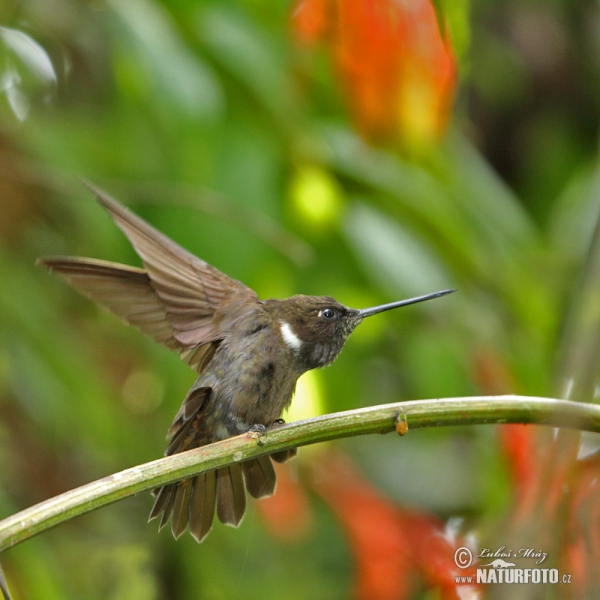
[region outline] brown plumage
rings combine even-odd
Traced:
[[[360,311],[348,308],[328,296],[296,296],[283,300],[273,299],[260,301],[254,291],[191,254],[91,184],[86,184],[130,241],[143,262],[143,269],[88,258],[50,257],[37,261],[59,275],[84,295],[104,306],[128,323],[180,355],[199,375],[176,415],[168,432],[168,455],[199,447],[246,431],[255,425],[272,426],[290,403],[298,376],[310,369],[328,365],[336,358],[353,329],[367,316],[395,307],[443,295],[448,291]],[[171,530],[176,539],[188,527],[196,540],[202,541],[211,529],[215,511],[222,523],[237,526],[244,515],[246,504],[245,490],[256,499],[274,493],[276,478],[271,460],[284,461],[295,455],[295,449],[228,466],[155,490],[155,501],[149,519],[160,517],[160,529],[171,519]]]

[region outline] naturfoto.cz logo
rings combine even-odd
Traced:
[[[527,568],[518,567],[516,560],[526,558],[535,559],[535,564],[539,565],[546,559],[547,553],[528,548],[515,551],[509,550],[504,546],[495,551],[483,548],[475,557],[470,548],[462,546],[456,549],[454,556],[454,563],[461,569],[466,569],[472,566],[475,559],[483,559],[489,561],[482,564],[477,564],[475,575],[455,575],[456,584],[499,584],[522,583],[544,584],[571,583],[571,574],[560,575],[558,569],[537,567]]]

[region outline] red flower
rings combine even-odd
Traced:
[[[456,66],[450,45],[441,35],[434,8],[429,0],[354,0],[350,2],[338,0],[300,0],[294,13],[295,31],[301,42],[311,43],[328,33],[328,44],[336,65],[354,121],[363,135],[373,142],[390,142],[399,141],[408,149],[417,149],[436,140],[444,130],[449,116],[456,82]]]
[[[454,576],[473,575],[473,570],[458,570],[453,558],[457,547],[464,545],[461,541],[451,543],[445,534],[445,526],[439,519],[427,513],[400,507],[384,497],[362,475],[349,459],[340,453],[328,452],[322,456],[316,469],[313,486],[329,505],[339,521],[347,537],[356,565],[355,598],[369,600],[399,600],[410,597],[419,586],[437,589],[440,598],[450,600],[459,598]]]
[[[272,535],[286,542],[292,542],[303,538],[312,526],[312,513],[304,489],[296,480],[293,475],[289,464],[282,464],[274,463],[277,475],[277,489],[274,495],[257,503],[257,508],[261,515],[265,525]]]

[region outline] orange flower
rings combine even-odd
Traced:
[[[312,512],[305,491],[292,475],[289,464],[279,464],[274,464],[278,481],[276,494],[257,503],[257,508],[263,519],[263,523],[272,535],[286,542],[295,542],[304,538],[312,527]]]
[[[311,43],[328,32],[328,41],[351,112],[358,128],[369,141],[386,143],[398,141],[408,150],[417,150],[437,140],[444,130],[449,117],[456,81],[456,65],[450,45],[441,35],[434,8],[429,0],[354,0],[350,2],[339,0],[301,0],[294,13],[295,31],[300,41]]]
[[[455,582],[455,575],[473,575],[473,570],[459,571],[453,559],[456,548],[465,544],[461,539],[452,545],[444,533],[444,524],[434,516],[424,512],[401,507],[388,500],[365,479],[349,458],[338,452],[330,451],[323,454],[315,468],[313,487],[331,508],[345,533],[356,564],[355,598],[374,600],[399,600],[410,597],[421,586],[436,590],[442,600],[459,600],[459,587]]]

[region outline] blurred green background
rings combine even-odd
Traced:
[[[87,256],[140,265],[124,237],[77,179],[89,178],[192,252],[255,289],[263,299],[301,293],[330,295],[349,306],[362,307],[450,287],[460,291],[446,298],[376,317],[357,329],[338,361],[302,384],[291,418],[402,400],[506,392],[593,400],[598,357],[585,337],[597,327],[598,283],[592,260],[599,203],[598,155],[600,10],[595,2],[561,0],[438,2],[438,18],[452,47],[450,81],[441,93],[441,107],[418,99],[401,107],[394,72],[372,87],[383,112],[376,125],[360,103],[359,57],[367,73],[377,73],[377,53],[352,56],[344,42],[343,2],[97,0],[83,3],[64,0],[7,1],[0,8],[0,518],[76,486],[163,455],[165,432],[195,376],[179,360],[33,265],[38,256],[57,254]],[[313,489],[311,469],[330,449],[304,449],[291,468],[311,523],[288,539],[268,526],[270,513],[252,505],[239,531],[217,525],[202,546],[186,535],[177,542],[145,520],[153,500],[146,493],[74,520],[5,552],[1,561],[16,599],[344,598],[368,594],[356,587],[357,554],[327,501]],[[514,466],[492,427],[467,427],[345,440],[334,447],[348,455],[383,498],[441,519],[462,518],[462,533],[485,537],[505,519],[519,492]],[[456,597],[420,576],[410,592],[369,597]],[[404,46],[403,99],[417,87],[407,74],[422,68],[418,53]],[[435,125],[410,136],[405,133],[422,119]],[[374,46],[386,37],[373,24]],[[426,20],[431,32],[431,10],[412,17]],[[437,74],[428,72],[430,93]]]

